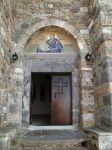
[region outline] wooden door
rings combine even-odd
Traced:
[[[67,125],[71,124],[71,99],[70,82],[70,76],[68,75],[53,75],[52,78],[52,98],[51,102],[52,100],[51,112],[52,110],[51,115],[51,119],[52,125]]]

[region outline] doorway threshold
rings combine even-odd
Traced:
[[[31,125],[26,129],[33,130],[73,130],[74,128],[74,126],[73,125],[61,126],[37,126]]]

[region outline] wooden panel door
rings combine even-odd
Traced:
[[[71,99],[70,82],[70,76],[68,75],[53,75],[52,78],[52,101],[51,99],[52,103],[51,110],[52,110],[51,115],[51,119],[52,125],[67,125],[71,124]]]

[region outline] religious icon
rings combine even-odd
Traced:
[[[47,52],[48,53],[59,53],[63,50],[63,46],[60,41],[56,38],[54,34],[52,34],[48,37],[51,37],[44,43],[46,44],[41,44],[43,45],[37,48],[37,52],[43,53],[41,52],[45,53]]]

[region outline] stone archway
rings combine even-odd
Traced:
[[[51,120],[55,120],[55,116],[68,116],[68,123],[65,123],[66,117],[65,117],[62,122],[62,118],[58,117],[56,118],[58,118],[57,122],[59,122],[60,127],[66,124],[66,128],[72,128],[77,129],[77,126],[79,126],[79,113],[75,113],[79,111],[79,94],[78,83],[79,79],[78,74],[78,51],[77,42],[74,38],[74,37],[70,35],[70,33],[59,27],[53,26],[46,27],[41,29],[35,32],[32,36],[30,40],[28,40],[25,49],[25,57],[24,62],[25,66],[24,71],[24,93],[25,93],[23,97],[23,115],[22,120],[23,124],[38,124],[39,120],[35,122],[33,118],[35,117],[37,118],[41,116],[46,116],[45,113],[47,113],[47,116],[52,116],[50,117],[49,118],[49,124],[46,124],[46,126],[50,125],[51,126],[52,125],[51,129],[56,123]],[[68,84],[70,88],[66,92],[62,94],[61,95],[60,101],[57,100],[56,104],[53,104],[53,92],[53,88],[51,88],[51,99],[49,110],[48,108],[46,112],[45,110],[46,106],[50,103],[46,99],[43,103],[39,101],[40,97],[34,96],[36,97],[35,99],[33,95],[33,101],[32,99],[32,95],[30,96],[29,92],[30,92],[32,88],[30,87],[34,87],[31,83],[33,83],[32,75],[35,74],[37,79],[38,74],[41,74],[41,77],[46,75],[50,75],[52,80],[51,83],[54,76],[58,79],[64,82],[64,77],[70,79]],[[55,33],[60,40],[63,41],[63,46],[64,48],[62,52],[58,53],[37,53],[37,51],[33,52],[32,51],[32,46],[36,44],[37,44],[38,47],[38,42],[41,41],[43,43],[42,41],[46,41],[48,37],[48,35],[54,33]],[[54,105],[58,107],[57,108],[59,114],[58,115],[53,115],[53,112],[57,113],[56,111],[56,107],[54,107]],[[68,99],[64,98],[65,96],[66,98],[65,93],[68,94],[66,93],[71,93],[68,97]],[[39,88],[35,81],[35,89]],[[61,112],[61,110],[63,110],[66,109],[65,113]],[[44,110],[44,115],[42,115],[42,110]],[[69,110],[67,110],[68,106],[69,105]],[[36,90],[38,94],[38,92],[40,90]],[[64,106],[62,108],[62,102]],[[41,106],[41,111],[39,111],[39,110]],[[66,112],[70,115],[65,115],[63,114],[68,114]],[[65,44],[70,44],[68,48],[68,45]],[[58,94],[58,99],[59,97],[60,94]],[[58,92],[60,88],[56,91]],[[68,105],[66,105],[66,101],[68,104]],[[50,109],[51,107],[51,111],[49,111]],[[40,105],[40,107],[37,106]],[[71,51],[70,49],[71,46]],[[40,78],[39,81],[41,80]],[[26,116],[27,113],[27,118]]]
[[[28,40],[30,39],[35,32],[44,27],[49,26],[56,26],[61,28],[65,30],[71,34],[77,41],[79,48],[79,54],[81,59],[77,61],[79,61],[79,67],[76,73],[77,76],[79,76],[79,74],[77,74],[79,71],[82,75],[84,73],[87,77],[87,73],[86,72],[90,71],[89,75],[93,74],[91,72],[92,69],[87,67],[84,59],[85,55],[88,51],[87,46],[84,40],[83,39],[74,27],[68,23],[67,23],[63,21],[57,20],[53,19],[55,20],[49,20],[43,21],[32,26],[27,30],[24,36],[23,36],[15,47],[16,51],[19,55],[19,57],[21,57],[16,64],[18,67],[18,71],[16,68],[16,75],[17,73],[19,77],[20,76],[21,80],[21,83],[23,83],[27,82],[28,91],[29,92],[30,92],[30,82],[27,81],[30,80],[30,75],[24,72],[25,67],[24,62],[24,50]],[[22,120],[24,124],[28,124],[28,122],[24,120],[29,120],[29,110],[28,105],[29,105],[28,101],[26,101],[24,100],[28,98],[28,94],[24,95],[26,93],[22,92],[24,91],[24,84],[22,87],[20,84],[20,94],[18,99],[20,100],[23,105],[22,104],[22,108],[21,105],[19,106],[21,111],[19,112],[20,116],[19,120],[18,121],[21,125],[21,120]],[[76,114],[77,114],[78,117],[74,118],[75,119],[77,123],[74,125],[79,126],[79,116],[80,112],[79,110],[80,108],[79,103],[79,99],[76,108],[73,113]],[[75,78],[76,83],[79,89],[79,81],[81,79]],[[26,81],[24,82],[24,80],[21,76],[27,76]],[[81,100],[85,98],[80,96],[81,97],[80,101],[83,101]],[[24,111],[24,105],[26,105],[27,106]],[[25,103],[23,104],[22,100],[22,98]],[[81,93],[82,92],[80,89],[80,95]],[[80,83],[80,88],[82,86]],[[80,81],[81,84],[82,81]],[[22,111],[22,116],[21,114]],[[82,63],[83,61],[83,65]],[[79,98],[79,95],[78,96]],[[26,119],[23,119],[24,118]]]
[[[26,32],[18,42],[16,46],[15,45],[15,50],[19,52],[22,51],[20,52],[24,52],[25,46],[27,42],[31,37],[34,33],[42,28],[49,26],[56,26],[61,28],[69,32],[77,41],[79,47],[80,53],[79,51],[81,57],[81,54],[89,52],[88,51],[87,44],[85,42],[78,31],[76,30],[74,26],[64,21],[59,20],[55,19],[49,19],[51,20],[46,20],[35,24],[32,26],[28,28]]]

